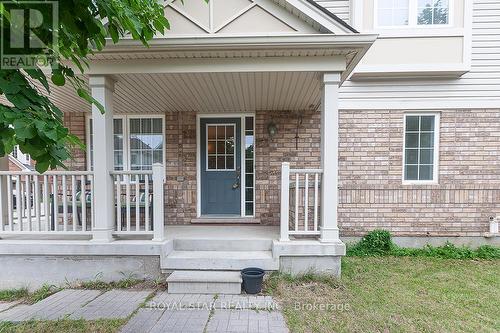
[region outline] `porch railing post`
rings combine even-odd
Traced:
[[[152,173],[153,185],[153,241],[162,241],[165,239],[164,220],[164,188],[165,176],[163,164],[155,163],[152,168],[153,174]]]
[[[289,241],[289,190],[290,164],[287,162],[282,163],[281,176],[281,195],[280,224],[280,241]]]
[[[113,233],[115,225],[114,220],[114,186],[112,177],[110,173],[113,169],[113,82],[109,77],[103,76],[90,76],[89,81],[92,97],[104,106],[106,111],[103,115],[95,104],[92,105],[93,141],[99,144],[94,144],[93,151],[93,165],[94,177],[93,181],[94,219],[93,234],[92,241],[109,242],[113,240]]]
[[[325,73],[323,79],[322,99],[321,112],[321,162],[323,173],[321,187],[321,230],[320,242],[340,242],[338,225],[337,221],[338,215],[338,166],[339,124],[338,92],[340,80],[340,73]]]
[[[0,230],[2,232],[8,223],[8,196],[12,194],[7,192],[7,176],[0,176]],[[9,162],[7,154],[6,156],[0,158],[0,171],[8,171],[9,167]]]

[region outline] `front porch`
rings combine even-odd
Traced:
[[[200,38],[196,40],[197,55],[193,55],[192,41],[187,38],[157,39],[152,46],[155,59],[129,41],[114,46],[94,58],[89,69],[88,83],[91,94],[106,110],[104,114],[94,105],[84,105],[68,91],[56,89],[53,97],[71,119],[81,119],[69,127],[82,133],[88,150],[79,171],[50,171],[46,173],[0,171],[0,257],[4,260],[27,260],[34,255],[43,263],[54,259],[56,263],[88,256],[102,264],[103,271],[116,271],[116,266],[129,267],[130,261],[142,257],[140,267],[154,257],[157,273],[175,270],[237,270],[250,266],[296,273],[311,270],[340,274],[340,256],[345,254],[345,245],[340,241],[337,220],[338,194],[338,88],[376,37],[352,35],[248,37],[244,41],[230,37]],[[201,221],[222,226],[202,225],[179,226]],[[75,269],[88,279],[88,272]],[[251,220],[256,225],[240,225]],[[17,259],[7,257],[14,253],[18,253]],[[63,273],[68,270],[61,264],[59,268]]]

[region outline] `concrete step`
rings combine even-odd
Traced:
[[[162,256],[161,265],[161,270],[199,270],[206,271],[215,270],[238,271],[247,267],[257,267],[266,270],[278,270],[279,266],[279,259],[273,257],[271,251],[184,251],[174,250],[167,256]]]
[[[181,251],[270,251],[272,248],[272,239],[222,239],[216,239],[212,238],[208,239],[192,238],[176,238],[174,241],[174,249]]]
[[[231,271],[184,271],[176,270],[167,278],[168,292],[174,294],[241,294],[241,286],[242,280],[239,272]]]

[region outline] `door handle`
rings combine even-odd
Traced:
[[[240,187],[241,173],[241,168],[239,167],[237,167],[235,173],[236,171],[236,181],[233,185],[232,187],[234,191]]]

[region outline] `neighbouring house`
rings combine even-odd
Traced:
[[[87,144],[87,152],[75,151],[75,158],[68,162],[69,171],[52,171],[40,176],[34,172],[0,171],[1,198],[0,263],[0,287],[93,278],[100,272],[104,279],[119,279],[119,272],[132,272],[139,277],[156,277],[162,272],[173,272],[168,283],[183,291],[224,291],[219,282],[240,283],[228,272],[251,266],[296,273],[312,270],[340,275],[340,259],[345,253],[344,242],[376,228],[389,229],[400,243],[414,245],[451,240],[468,244],[499,243],[498,229],[490,228],[500,212],[500,0],[238,0],[184,1],[165,1],[165,13],[172,25],[166,36],[157,36],[147,49],[137,42],[126,38],[93,56],[86,77],[92,96],[108,110],[104,115],[77,97],[70,87],[53,87],[51,99],[64,111],[64,123]],[[217,271],[222,275],[200,274],[196,271]]]

